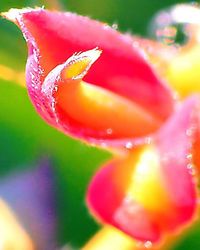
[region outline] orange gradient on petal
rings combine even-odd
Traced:
[[[83,73],[87,68],[89,63],[90,63],[90,59],[88,58],[86,58],[86,59],[82,61],[76,62],[76,64],[69,65],[69,66],[65,72],[65,78],[72,78],[77,76]]]
[[[55,97],[58,106],[70,117],[83,126],[98,131],[111,137],[119,137],[141,136],[154,131],[160,126],[160,121],[159,121],[136,104],[135,104],[128,100],[100,87],[84,82],[72,82],[74,81],[60,85]]]
[[[119,193],[124,193],[126,197],[133,200],[137,203],[141,205],[148,213],[151,219],[156,220],[156,223],[160,225],[160,227],[165,226],[167,222],[165,215],[169,215],[172,213],[174,213],[172,207],[173,205],[166,187],[165,185],[165,181],[163,178],[162,172],[158,156],[158,154],[153,146],[144,146],[135,150],[133,154],[122,164],[117,165],[113,177],[114,185],[117,185]]]
[[[143,204],[144,207],[150,211],[167,211],[169,208],[169,199],[168,194],[166,188],[163,183],[164,183],[162,177],[160,170],[160,164],[158,154],[152,146],[149,146],[142,152],[137,163],[136,162],[135,170],[131,177],[131,183],[127,190],[127,194],[134,198],[138,203]]]
[[[62,74],[62,78],[67,79],[76,79],[74,78],[82,79],[92,65],[100,56],[102,52],[102,51],[96,48],[95,49],[89,50],[88,51],[76,54],[75,54],[68,59],[66,67],[63,71]]]

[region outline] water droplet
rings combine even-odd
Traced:
[[[153,247],[153,243],[152,242],[148,240],[149,241],[142,242],[138,242],[138,244],[137,244],[139,249],[143,248],[142,249],[146,248],[144,249],[149,249]]]
[[[33,57],[36,63],[38,63],[38,55],[37,51],[33,50]]]
[[[186,130],[186,135],[188,136],[192,136],[194,132],[195,128],[193,127],[190,128]]]
[[[118,29],[118,24],[114,23],[111,27],[116,30]]]
[[[150,25],[150,31],[151,35],[161,42],[170,45],[175,43],[176,44],[181,44],[186,43],[188,39],[192,36],[193,36],[191,26],[197,25],[196,24],[200,25],[200,8],[194,5],[190,4],[179,4],[172,7],[159,12],[158,13],[153,19]]]
[[[104,142],[102,142],[101,145],[101,147],[106,148],[107,146],[108,145]]]
[[[32,81],[34,81],[35,80],[35,76],[30,70],[30,76]]]
[[[106,131],[107,134],[111,135],[113,132],[114,131],[110,128],[109,127]]]
[[[147,144],[151,144],[152,142],[152,138],[151,137],[147,137],[146,139],[145,137],[145,143]]]
[[[195,168],[193,164],[188,164],[187,167],[188,170],[191,175],[195,175],[196,173],[196,172]]]
[[[144,243],[144,247],[148,249],[152,247],[152,242],[151,241],[147,241]]]
[[[134,48],[138,48],[140,45],[140,43],[136,40],[133,41],[133,46]]]
[[[133,147],[133,143],[132,142],[128,142],[125,144],[125,148],[128,149],[132,149]]]
[[[192,160],[192,154],[189,154],[185,157],[189,160]]]
[[[177,30],[176,28],[172,26],[169,26],[162,29],[158,29],[156,32],[156,35],[158,39],[158,40],[162,40],[163,43],[168,44],[173,44],[175,42],[175,38],[177,34]]]

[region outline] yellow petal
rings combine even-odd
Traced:
[[[3,200],[0,200],[0,249],[5,250],[34,250],[34,248],[31,240],[28,235],[25,231],[20,225],[12,212],[9,207],[5,204]]]

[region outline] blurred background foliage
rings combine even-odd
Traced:
[[[21,170],[26,167],[31,166],[41,158],[46,157],[51,161],[54,168],[55,180],[56,206],[58,217],[58,241],[60,246],[69,243],[74,246],[80,247],[95,231],[98,227],[94,221],[88,214],[84,201],[84,196],[89,180],[99,165],[110,157],[108,153],[85,145],[67,137],[47,125],[36,113],[29,99],[25,88],[16,84],[24,80],[23,75],[27,53],[26,45],[20,31],[16,26],[5,20],[1,19],[0,22],[0,130],[0,173],[2,177],[7,175],[11,172]],[[136,34],[147,35],[148,32],[147,27],[153,15],[159,10],[181,2],[182,1],[164,0],[95,0],[14,0],[0,0],[0,12],[6,11],[10,8],[14,8],[42,6],[46,8],[66,10],[89,16],[111,24],[117,24],[119,30]],[[177,250],[192,249],[200,249],[200,243],[199,239],[200,229],[199,223],[175,244],[177,245],[172,248]]]

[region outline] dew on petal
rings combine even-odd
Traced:
[[[185,157],[189,160],[192,160],[192,154],[189,154]]]
[[[107,144],[104,142],[103,142],[99,145],[103,148],[107,148]],[[95,145],[96,147],[96,144]]]
[[[111,128],[108,128],[106,131],[107,134],[110,135],[114,132],[113,131]]]
[[[151,241],[147,241],[144,243],[144,247],[148,249],[152,247],[152,242]]]
[[[118,24],[116,23],[114,23],[111,27],[116,30],[118,29]]]
[[[194,165],[190,163],[190,164],[187,165],[187,168],[190,174],[194,176],[196,173],[195,166]]]
[[[190,128],[186,130],[186,135],[190,137],[191,136],[194,134],[195,130],[195,128],[193,127]]]
[[[147,144],[151,144],[152,142],[152,138],[151,137],[147,137],[146,139],[145,137],[145,143]]]
[[[151,249],[153,247],[153,243],[150,241],[146,241],[144,242],[138,242],[137,246],[139,250],[140,249]]]
[[[170,8],[165,9],[157,13],[150,24],[150,32],[151,36],[155,37],[158,41],[168,45],[175,44],[182,44],[186,43],[189,38],[194,35],[192,31],[192,27],[196,25],[200,25],[200,9],[198,5],[194,4],[180,4],[173,6]]]
[[[125,144],[125,148],[128,149],[132,149],[133,147],[133,143],[132,142],[128,142]]]

